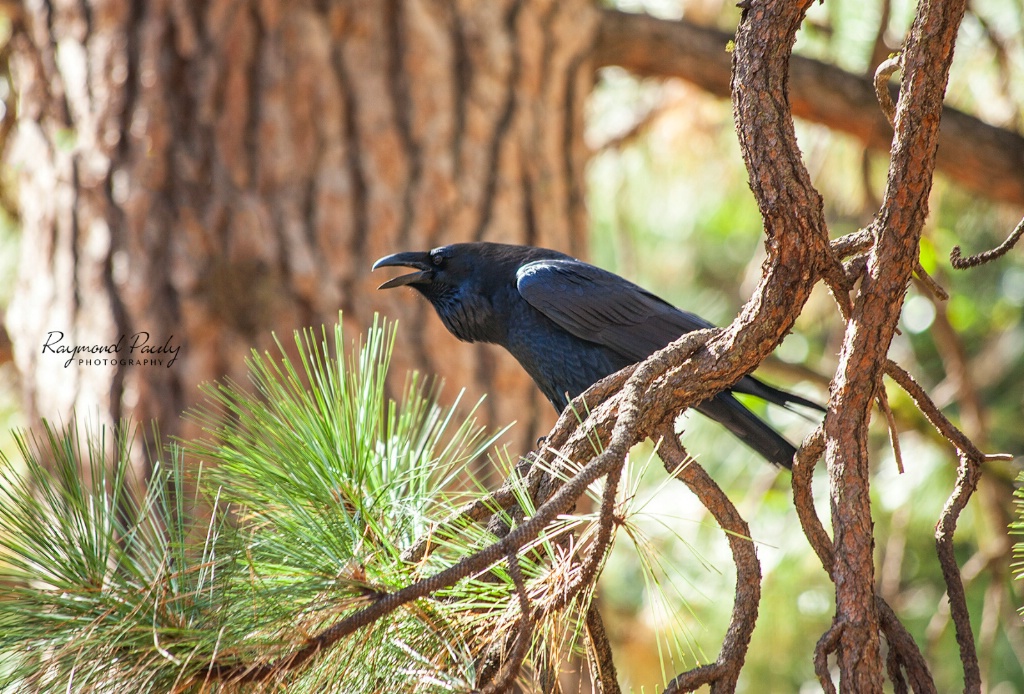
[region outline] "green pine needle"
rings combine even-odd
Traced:
[[[163,456],[150,455],[152,475],[140,481],[136,473],[146,456],[134,431],[124,424],[114,433],[47,426],[42,437],[18,440],[24,464],[3,460],[0,470],[0,687],[5,691],[195,691],[232,685],[207,681],[209,666],[231,667],[271,663],[300,649],[307,639],[367,602],[375,593],[403,586],[482,547],[490,538],[472,534],[415,566],[400,557],[422,534],[469,498],[468,462],[483,454],[503,431],[490,436],[452,406],[438,405],[439,389],[411,375],[397,401],[387,397],[386,380],[395,328],[378,321],[347,355],[341,330],[296,333],[294,346],[275,355],[254,353],[248,363],[251,387],[227,382],[206,387],[207,406],[191,414],[207,430],[206,438],[169,447]],[[475,587],[444,601],[420,601],[366,628],[299,671],[287,673],[289,692],[334,690],[344,681],[344,691],[408,691],[412,682],[433,682],[417,691],[464,691],[472,686],[474,663],[465,625],[483,581],[473,580]],[[492,604],[515,602],[508,578],[487,587]]]
[[[190,691],[389,692],[467,692],[474,687],[482,656],[517,633],[522,608],[506,559],[397,611],[271,680],[243,685],[217,679],[216,673],[272,665],[298,652],[315,636],[383,594],[430,576],[493,544],[498,539],[480,523],[444,524],[465,503],[486,493],[467,471],[468,463],[486,454],[502,431],[489,435],[453,405],[440,405],[440,389],[413,373],[395,399],[389,397],[387,374],[396,330],[381,319],[349,350],[337,328],[296,333],[293,346],[249,357],[249,384],[226,382],[205,386],[206,404],[188,415],[206,431],[202,438],[151,451],[129,425],[91,431],[71,421],[65,431],[48,425],[39,437],[17,439],[24,462],[0,461],[0,691]],[[597,513],[560,517],[521,552],[518,561],[532,607],[558,606],[597,530]],[[545,662],[559,663],[568,650],[577,650],[593,588],[587,586],[569,604],[533,623],[524,681]],[[515,498],[527,517],[537,510],[513,461],[498,454],[495,461],[512,482]],[[403,553],[429,532],[432,551],[415,564],[403,560]],[[581,464],[561,459],[549,472],[565,478],[576,473]],[[660,570],[652,559],[641,557],[655,584]],[[602,492],[598,486],[588,492],[599,507]]]

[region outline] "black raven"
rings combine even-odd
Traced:
[[[425,252],[396,253],[377,260],[372,267],[399,266],[417,270],[384,282],[379,289],[410,286],[432,303],[447,329],[461,341],[495,343],[507,349],[519,362],[559,413],[574,398],[600,379],[645,358],[687,332],[714,326],[698,316],[678,309],[644,289],[616,275],[556,251],[537,247],[478,242],[453,244]],[[795,447],[725,391],[699,404],[695,409],[720,423],[769,462],[791,468]],[[754,395],[780,406],[795,404],[822,410],[821,406],[746,375],[731,391]]]

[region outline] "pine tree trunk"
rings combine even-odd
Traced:
[[[7,318],[30,420],[66,418],[72,410],[103,422],[159,420],[164,434],[192,435],[178,414],[197,401],[199,383],[243,375],[249,348],[272,349],[272,331],[287,345],[295,328],[334,322],[340,309],[353,339],[378,310],[401,323],[395,362],[396,391],[404,369],[415,368],[445,377],[450,398],[465,385],[472,401],[489,392],[484,415],[494,425],[518,419],[517,444],[527,446],[553,422],[553,413],[509,357],[490,346],[458,345],[412,291],[375,292],[383,277],[368,272],[373,259],[396,250],[425,249],[451,241],[488,240],[546,245],[582,255],[586,217],[583,198],[582,108],[594,75],[588,56],[598,20],[590,0],[312,2],[219,0],[208,2],[27,0],[16,29],[12,66],[21,101],[15,152],[24,227],[19,282]],[[120,353],[69,357],[54,346],[112,345],[122,338]],[[148,334],[150,347],[180,348],[177,353],[127,353],[138,334]],[[122,363],[148,357],[164,361],[156,366]]]

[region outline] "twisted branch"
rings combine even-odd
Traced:
[[[508,558],[523,614],[515,647],[493,686],[510,681],[518,669],[528,627],[547,611],[560,608],[595,581],[614,530],[614,494],[628,448],[648,435],[661,435],[664,461],[689,486],[727,532],[738,574],[732,620],[717,661],[676,676],[666,691],[683,691],[708,683],[714,692],[734,690],[756,619],[760,592],[760,569],[746,524],[721,490],[697,464],[684,465],[685,455],[670,424],[678,412],[732,385],[770,352],[792,326],[817,279],[825,278],[852,333],[872,311],[861,299],[882,296],[891,303],[889,288],[908,278],[914,266],[901,261],[915,248],[925,204],[911,205],[893,192],[907,189],[927,195],[928,182],[920,183],[920,172],[934,166],[933,132],[918,138],[906,131],[906,99],[900,99],[894,160],[912,171],[894,172],[879,223],[830,243],[819,196],[801,162],[786,94],[789,50],[810,0],[794,3],[770,0],[747,5],[737,40],[732,93],[741,146],[765,225],[768,250],[762,281],[736,321],[725,330],[693,332],[638,366],[607,378],[576,400],[555,426],[526,477],[527,486],[538,505],[536,511],[492,545],[438,573],[392,593],[382,594],[314,637],[293,654],[266,664],[212,663],[209,677],[242,682],[262,681],[296,667],[348,635],[407,604]],[[592,482],[607,477],[597,536],[582,563],[582,570],[563,598],[543,607],[529,606],[516,554],[543,531],[552,520],[571,509]],[[838,438],[835,426],[851,427],[831,415],[824,428],[819,429],[797,456],[793,477],[794,497],[801,523],[825,570],[836,580],[838,543],[844,562],[850,553],[841,532],[854,533],[861,509],[849,515],[837,501],[839,488],[867,493],[867,485],[837,477],[846,470],[865,468],[864,460],[845,459],[831,448],[838,482],[833,489],[837,541],[830,540],[812,506],[810,484],[814,463]],[[951,552],[956,519],[976,483],[975,472],[984,456],[919,393],[917,383],[889,361],[884,370],[907,390],[934,424],[963,453],[962,476],[936,531],[940,554]],[[887,669],[897,686],[903,686],[902,667],[915,691],[935,690],[919,650],[884,601],[871,593],[870,608],[893,651]],[[855,624],[843,607],[816,650],[815,669],[827,690],[827,654],[872,623]],[[587,626],[599,681],[606,692],[618,689],[599,614],[591,604],[587,612]],[[466,506],[438,527],[446,532],[464,522],[478,522],[515,504],[508,483],[488,499]],[[907,98],[912,98],[933,57],[912,44],[906,54]],[[889,345],[884,324],[866,339],[874,344],[852,346],[845,356],[865,358]],[[561,459],[587,461],[575,475],[563,481],[545,471]],[[833,400],[833,412],[858,414],[871,406],[873,392],[851,404],[839,395]],[[430,552],[429,535],[408,551],[408,559],[418,561]],[[856,280],[864,278],[857,304],[848,296]],[[878,270],[896,256],[902,264],[889,274]],[[923,161],[908,160],[904,153],[918,147],[924,152]],[[909,219],[893,213],[901,209],[914,211]],[[858,365],[848,361],[851,383]],[[964,642],[962,652],[973,651],[973,642]],[[921,17],[934,9],[925,1]],[[878,378],[863,379],[874,389]],[[575,412],[590,413],[581,423]],[[595,453],[595,440],[607,447]],[[853,257],[845,268],[840,260]]]
[[[827,662],[829,654],[835,652],[838,647],[843,630],[843,623],[836,618],[830,627],[819,640],[815,647],[813,660],[815,673],[826,694],[836,694],[836,689],[831,677]]]
[[[527,652],[530,643],[532,639],[532,629],[534,622],[526,586],[517,554],[511,551],[508,556],[509,571],[514,583],[519,601],[521,617],[515,629],[516,636],[515,643],[511,652],[502,664],[494,680],[481,690],[481,694],[500,694],[508,690],[516,677]]]
[[[826,448],[823,428],[819,427],[807,438],[795,457],[792,481],[794,504],[803,530],[827,574],[832,578],[834,566],[834,546],[823,526],[814,507],[811,483],[815,464]],[[879,626],[890,647],[886,667],[895,686],[902,680],[901,669],[908,674],[913,690],[919,694],[935,694],[936,688],[923,655],[915,642],[889,605],[880,595],[875,595],[875,605],[879,618]],[[842,622],[836,622],[817,643],[814,657],[815,671],[825,691],[835,692],[827,666],[827,656],[837,648],[833,642],[841,637]]]
[[[1018,225],[1004,242],[994,249],[964,258],[962,257],[960,245],[954,246],[950,253],[950,262],[955,269],[963,270],[978,266],[996,259],[1004,255],[1015,246],[1024,233],[1024,217]]]
[[[589,646],[587,651],[592,675],[596,685],[596,694],[620,694],[621,690],[618,684],[611,646],[600,613],[592,602],[587,610],[585,623]]]
[[[703,506],[710,511],[727,536],[734,563],[737,568],[736,592],[731,620],[718,658],[715,663],[699,667],[676,676],[665,690],[665,694],[692,691],[705,684],[710,684],[712,693],[734,691],[746,654],[757,617],[760,598],[761,571],[748,525],[722,490],[698,463],[689,458],[679,442],[670,422],[661,427],[659,453],[669,474],[678,477],[698,498]]]
[[[812,478],[815,465],[825,451],[825,439],[823,427],[819,426],[806,440],[795,457],[792,475],[792,485],[794,505],[804,533],[818,557],[826,573],[831,577],[833,572],[834,560],[834,546],[817,515],[813,501]]]
[[[895,126],[896,109],[888,85],[889,80],[894,73],[902,69],[902,52],[891,56],[879,64],[874,75],[874,86],[877,99],[883,113],[890,124]]]
[[[965,677],[964,690],[972,693],[981,692],[981,676],[963,583],[954,553],[953,538],[959,517],[977,486],[981,471],[981,459],[961,454],[956,485],[943,510],[935,530],[936,548],[947,588],[947,592]]]

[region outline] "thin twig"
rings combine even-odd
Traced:
[[[612,538],[612,530],[615,523],[615,501],[624,464],[624,459],[608,473],[606,478],[599,518],[599,526],[597,535],[584,562],[583,568],[576,582],[581,588],[593,584],[598,568],[607,554]]]
[[[890,443],[895,460],[898,472],[902,475],[904,471],[903,459],[899,439],[899,433],[897,424],[888,400],[888,397],[884,387],[879,387],[877,393],[876,399],[880,409],[883,413],[886,420],[890,438]]]
[[[825,247],[823,254],[824,258],[822,270],[822,277],[832,293],[844,318],[847,319],[852,309],[852,303],[848,292],[853,288],[853,283],[849,278],[842,260],[844,253],[837,249],[848,250],[852,245],[846,245],[851,241],[853,248],[866,241],[853,233],[845,237],[848,243],[831,243]]]
[[[572,581],[551,600],[542,606],[537,606],[534,621],[539,621],[544,614],[557,611],[571,603],[580,592],[593,586],[596,581],[598,571],[607,555],[612,539],[612,529],[615,524],[615,500],[623,466],[624,460],[609,472],[602,498],[597,536],[593,540],[579,571]]]
[[[886,360],[885,367],[885,373],[905,390],[914,401],[918,408],[939,432],[946,439],[964,454],[971,458],[980,460],[986,457],[973,443],[970,439],[944,416],[925,391],[908,372],[891,360]]]
[[[827,264],[823,275],[824,279],[834,298],[844,321],[849,319],[853,308],[853,304],[849,293],[854,283],[845,265],[833,256],[834,261]]]
[[[439,534],[457,527],[469,521],[477,522],[489,517],[502,510],[506,510],[516,502],[510,478],[502,487],[485,497],[468,503],[454,512],[447,518],[431,527],[415,544],[403,552],[401,560],[411,563],[418,562],[430,554],[437,545],[432,543],[433,538]]]
[[[873,228],[867,227],[840,237],[830,241],[829,245],[833,253],[841,259],[851,256],[860,254],[870,249],[874,244],[875,238]]]
[[[620,694],[621,690],[618,683],[616,670],[613,659],[613,652],[599,611],[593,601],[587,609],[585,622],[589,646],[587,650],[596,694]]]
[[[865,252],[874,244],[874,231],[871,226],[830,242],[829,247],[830,256],[835,260],[826,267],[824,278],[832,293],[843,320],[848,321],[852,313],[853,305],[849,293],[864,273],[868,257]],[[840,259],[855,256],[845,262]]]
[[[805,441],[796,454],[792,474],[792,486],[795,508],[804,533],[818,557],[826,573],[831,577],[834,565],[834,548],[832,540],[827,533],[817,515],[813,500],[812,478],[815,465],[825,451],[825,440],[823,427],[819,426]]]
[[[960,245],[954,246],[950,253],[950,262],[953,268],[963,270],[974,267],[992,261],[1004,255],[1014,247],[1024,233],[1024,217],[1018,225],[1004,242],[994,249],[963,258],[962,253]]]
[[[837,694],[828,666],[828,655],[837,649],[844,626],[842,622],[834,621],[828,630],[822,636],[817,643],[814,650],[814,670],[824,691],[828,694]]]
[[[973,458],[961,453],[957,482],[943,510],[935,529],[936,548],[947,589],[950,610],[954,624],[965,678],[964,692],[981,692],[981,676],[963,583],[954,553],[953,539],[959,515],[965,507],[977,485],[981,472],[981,458]]]
[[[865,253],[854,257],[844,263],[844,273],[848,286],[853,287],[864,275],[866,271],[869,258],[869,254]]]
[[[896,107],[892,100],[888,85],[889,78],[896,72],[902,69],[902,52],[898,52],[881,62],[875,72],[874,81],[875,93],[882,111],[891,125],[895,128]]]
[[[935,298],[942,301],[948,301],[950,297],[948,293],[935,279],[931,277],[919,262],[916,265],[914,272],[920,282],[932,295]]]
[[[894,694],[908,694],[907,684],[901,667],[901,663],[898,651],[895,649],[889,649],[886,655],[886,668],[889,679],[893,684]]]
[[[494,680],[481,690],[481,694],[499,694],[508,690],[518,674],[533,636],[533,626],[532,611],[525,582],[516,552],[509,552],[507,560],[511,577],[515,586],[519,601],[521,616],[516,628],[517,636],[512,650],[502,664]]]
[[[880,596],[876,596],[876,609],[878,613],[880,626],[892,652],[898,653],[900,664],[908,675],[911,687],[916,694],[936,694],[937,690],[933,679],[929,671],[928,664],[916,642],[904,626],[888,603]]]

